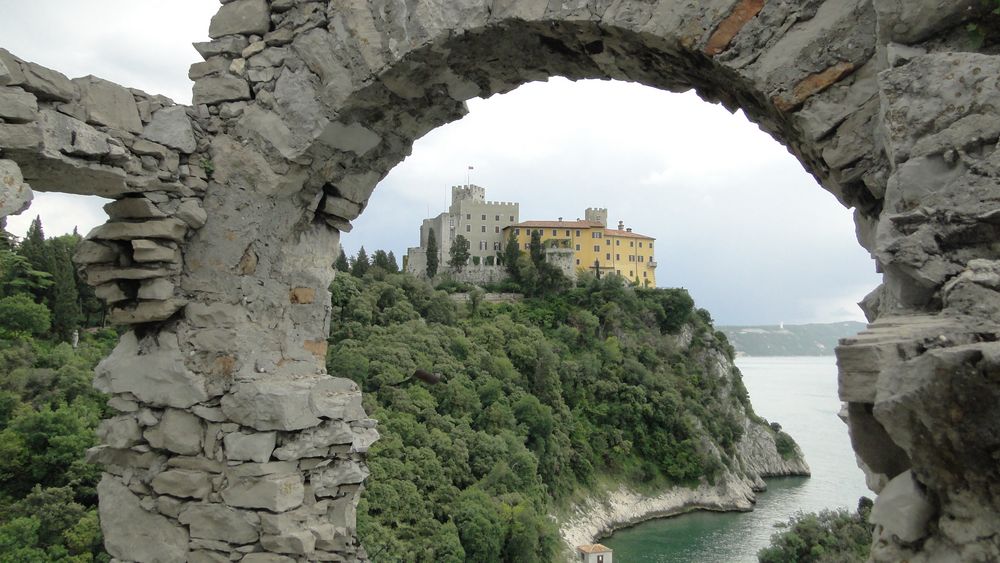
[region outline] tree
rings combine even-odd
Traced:
[[[54,269],[50,249],[46,243],[40,216],[36,216],[29,227],[25,236],[18,248],[18,254],[27,259],[33,270],[51,274]],[[41,301],[47,298],[48,294],[47,290],[42,288],[32,289],[32,294],[36,297],[36,301]]]
[[[357,255],[354,260],[351,269],[351,274],[357,277],[363,277],[368,270],[371,264],[370,264],[368,256],[363,245],[359,250]]]
[[[460,271],[468,264],[470,256],[470,242],[462,235],[457,235],[449,251],[450,258],[448,264],[457,271]]]
[[[69,340],[74,330],[78,329],[82,317],[82,313],[71,256],[77,242],[71,234],[46,241],[53,266],[53,284],[49,290],[49,305],[52,315],[52,328],[58,338],[65,341]]]
[[[438,247],[436,234],[433,228],[430,228],[428,232],[428,241],[426,251],[427,256],[426,263],[426,271],[427,277],[432,279],[437,273],[439,265]]]
[[[0,250],[0,295],[7,296],[23,293],[34,295],[41,292],[53,283],[51,273],[35,270],[25,257],[8,250]]]
[[[39,335],[43,334],[49,330],[51,323],[49,309],[44,305],[36,303],[28,296],[24,294],[19,294],[0,299],[0,332],[7,333],[16,336]]]
[[[346,254],[341,247],[339,255],[334,264],[334,266],[337,271],[349,273],[351,268]]]
[[[400,270],[397,260],[394,254],[391,250],[388,253],[388,262],[389,272],[394,273],[398,273]]]
[[[389,253],[380,249],[373,254],[372,262],[372,266],[376,266],[381,268],[385,271],[391,273],[398,272],[398,267],[395,263],[395,258]]]
[[[532,261],[536,266],[536,267],[545,260],[545,255],[542,243],[540,230],[533,230],[531,233],[531,237],[529,245],[529,254]]]
[[[502,253],[497,255],[498,262],[503,265],[510,276],[516,283],[520,280],[520,273],[518,267],[518,259],[521,253],[516,237],[512,231],[508,238]]]

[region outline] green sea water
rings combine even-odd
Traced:
[[[809,512],[838,507],[854,509],[860,496],[874,496],[865,486],[862,472],[857,468],[845,425],[836,415],[841,406],[837,396],[837,373],[834,357],[745,357],[737,360],[756,412],[770,421],[777,421],[799,443],[812,470],[811,478],[790,478],[768,479],[768,491],[759,494],[754,511],[745,513],[716,513],[700,511],[675,517],[650,521],[617,532],[600,542],[613,550],[615,563],[654,562],[732,563],[756,561],[756,551],[767,545],[778,524],[785,522],[797,512]]]

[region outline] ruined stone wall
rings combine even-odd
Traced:
[[[362,212],[376,183],[408,153],[415,138],[466,113],[465,99],[508,91],[547,76],[624,79],[672,91],[695,89],[704,99],[738,109],[785,144],[822,186],[855,211],[859,242],[875,257],[885,282],[862,303],[872,328],[838,349],[842,396],[856,452],[877,492],[875,561],[995,560],[1000,558],[998,473],[1000,338],[1000,224],[998,84],[1000,61],[990,46],[973,48],[965,24],[987,21],[977,0],[711,0],[703,2],[630,0],[565,2],[526,0],[376,3],[293,0],[226,0],[210,24],[211,41],[196,45],[205,60],[191,66],[195,104],[190,108],[89,77],[74,81],[0,51],[0,213],[22,210],[33,188],[110,196],[109,223],[90,233],[77,258],[86,278],[115,306],[114,320],[132,327],[98,371],[96,383],[119,414],[104,423],[91,459],[106,466],[99,490],[107,549],[122,561],[352,561],[366,558],[355,534],[355,507],[366,472],[363,453],[377,436],[354,383],[324,372],[332,268],[341,232]]]

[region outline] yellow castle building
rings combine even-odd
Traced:
[[[617,274],[640,286],[656,287],[655,271],[657,264],[654,258],[654,238],[637,233],[620,222],[615,230],[607,228],[607,208],[587,208],[584,220],[565,221],[560,218],[555,221],[527,221],[514,224],[503,228],[505,241],[513,235],[521,249],[528,250],[532,231],[540,231],[543,244],[572,249],[574,253],[574,260],[578,271],[600,272],[602,276],[608,274]]]

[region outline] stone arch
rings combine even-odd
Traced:
[[[104,423],[91,458],[107,467],[99,491],[108,550],[125,561],[208,559],[228,550],[365,559],[354,532],[355,504],[365,476],[364,453],[378,434],[362,409],[356,384],[324,373],[330,280],[340,234],[363,211],[373,187],[423,133],[463,115],[465,99],[505,91],[556,74],[573,78],[617,78],[671,90],[697,89],[702,98],[745,113],[789,148],[822,185],[855,211],[859,240],[884,271],[884,283],[862,303],[872,326],[839,348],[840,389],[856,452],[881,500],[875,560],[1000,557],[990,537],[998,530],[997,418],[992,410],[997,394],[999,284],[996,89],[1000,66],[995,55],[970,52],[963,24],[984,17],[978,2],[800,1],[762,0],[555,2],[358,3],[289,0],[235,0],[224,4],[209,26],[212,41],[195,45],[206,60],[191,66],[195,104],[190,108],[90,77],[74,81],[0,50],[0,168],[4,183],[2,214],[16,212],[34,188],[112,196],[109,223],[92,232],[77,259],[87,277],[115,307],[115,319],[133,328],[99,369],[95,385],[111,394],[119,415]]]

